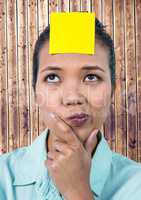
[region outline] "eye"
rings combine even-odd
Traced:
[[[88,77],[88,81],[93,82],[91,81],[96,81],[102,79],[97,75],[93,74],[89,74],[85,77]]]
[[[55,74],[53,73],[46,75],[44,79],[44,81],[51,82],[57,82],[55,79],[55,77],[59,77]],[[50,79],[50,80],[49,81],[49,79]]]

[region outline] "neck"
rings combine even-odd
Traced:
[[[47,154],[48,152],[53,150],[52,145],[53,147],[53,142],[55,141],[55,137],[54,139],[51,133],[50,135],[50,130],[47,138],[46,141],[46,148]],[[97,147],[100,140],[98,136],[98,135],[97,133],[96,141],[94,145],[94,147],[92,153],[92,158],[95,152]]]

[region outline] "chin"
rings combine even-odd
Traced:
[[[81,142],[84,143],[90,135],[92,129],[88,128],[90,129],[86,128],[77,128],[79,127],[75,128],[73,126],[72,130],[73,128],[74,132],[78,137]]]

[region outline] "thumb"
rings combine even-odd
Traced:
[[[84,145],[86,150],[87,150],[87,151],[91,156],[91,154],[97,143],[97,134],[99,130],[97,129],[93,131],[90,135],[86,141]]]

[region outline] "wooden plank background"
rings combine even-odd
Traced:
[[[106,29],[113,39],[115,43],[116,59],[116,81],[117,85],[113,102],[112,103],[109,116],[103,127],[104,134],[112,150],[120,153],[136,161],[141,162],[141,33],[141,0],[48,0],[0,0],[0,154],[9,152],[19,147],[31,144],[31,143],[45,128],[40,118],[40,111],[34,101],[34,94],[31,83],[32,77],[32,57],[34,44],[39,34],[50,22],[50,12],[57,12],[82,11],[96,12],[96,16],[106,25]]]

